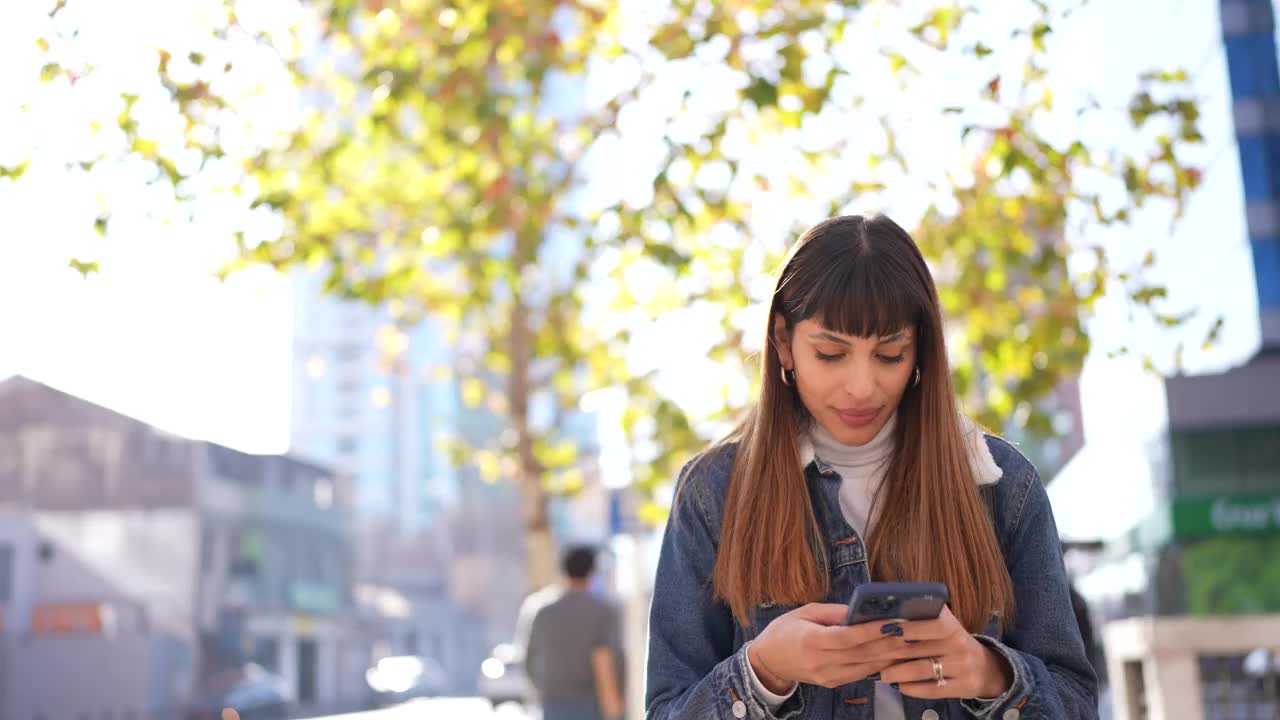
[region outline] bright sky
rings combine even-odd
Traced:
[[[32,153],[32,163],[18,184],[0,180],[0,216],[6,219],[0,241],[0,376],[20,373],[178,433],[220,441],[253,450],[282,451],[287,443],[291,350],[289,293],[286,281],[267,272],[249,272],[220,285],[209,273],[227,256],[231,246],[224,219],[244,212],[246,199],[215,190],[228,168],[212,165],[204,180],[199,219],[190,223],[158,192],[139,192],[139,168],[127,165],[101,166],[91,174],[63,170],[63,161],[89,158],[120,143],[111,132],[90,132],[93,121],[109,129],[122,106],[116,94],[123,88],[142,96],[140,114],[161,142],[181,142],[182,127],[165,126],[162,105],[147,113],[146,104],[164,96],[153,76],[158,47],[189,47],[215,53],[201,31],[220,2],[72,3],[67,9],[82,13],[78,43],[85,56],[107,58],[94,83],[37,85],[41,58],[35,39],[48,23],[43,17],[52,3],[19,3],[8,9],[0,29],[0,125],[0,164],[12,166]],[[266,73],[254,44],[240,41],[227,58],[243,61],[246,72],[233,79],[229,92],[246,94],[248,102],[281,104],[261,117],[288,119],[292,104],[289,92],[256,93],[284,76]],[[272,31],[267,2],[242,3],[241,23]],[[83,279],[67,266],[70,257],[101,261],[103,273]],[[99,238],[92,229],[101,207],[113,213],[108,238]],[[35,97],[40,112],[27,115],[14,106],[17,99]],[[147,22],[119,22],[120,16],[147,17]],[[263,122],[254,131],[271,132]]]
[[[217,218],[242,209],[243,198],[209,194],[197,223],[144,217],[148,196],[112,190],[135,187],[128,167],[104,169],[90,179],[36,162],[17,186],[0,180],[0,212],[8,230],[0,238],[0,376],[19,372],[174,431],[260,451],[281,451],[287,444],[290,401],[290,297],[285,279],[263,272],[245,274],[222,286],[208,275],[228,248]],[[1154,65],[1181,65],[1200,71],[1209,153],[1206,185],[1171,241],[1165,219],[1155,214],[1106,238],[1112,250],[1138,258],[1154,241],[1176,306],[1202,305],[1206,314],[1228,313],[1223,346],[1208,355],[1187,354],[1193,368],[1220,367],[1244,360],[1257,344],[1256,316],[1220,41],[1214,3],[1182,3],[1180,12],[1152,12],[1150,3],[1092,3],[1061,33],[1064,82],[1091,86],[1104,101],[1121,104],[1131,88],[1121,82]],[[32,145],[45,158],[93,152],[92,142],[111,143],[105,132],[85,146],[90,116],[110,120],[120,108],[69,103],[69,89],[22,84],[42,62],[32,40],[44,9],[37,3],[18,3],[0,28],[0,99],[59,93],[43,117],[31,118],[0,102],[0,164],[8,164]],[[141,84],[157,45],[174,45],[200,37],[200,12],[218,3],[138,3],[130,10],[99,5],[98,13],[147,13],[147,23],[89,22],[80,41],[106,52],[121,75]],[[1088,438],[1150,435],[1164,414],[1160,383],[1143,376],[1135,360],[1107,360],[1092,358],[1084,379]],[[296,104],[288,93],[267,91],[280,77],[245,79],[242,89],[266,118],[287,118]],[[1101,349],[1133,341],[1121,307],[1112,306],[1094,327]],[[285,1],[244,3],[241,21],[271,26],[270,8],[297,6]],[[921,121],[905,140],[924,157],[936,150],[936,128]],[[899,186],[895,206],[908,216],[924,205],[919,187]],[[84,281],[65,264],[73,256],[102,261],[103,273]],[[90,231],[100,203],[115,212],[109,238],[103,241]],[[618,147],[625,168],[647,156],[644,146]],[[1221,273],[1205,278],[1203,257],[1207,245],[1215,255]],[[623,185],[611,190],[644,202],[642,188]],[[928,114],[904,99],[902,112]],[[702,381],[685,375],[684,388],[691,391]],[[631,117],[631,129],[643,129],[644,117]],[[760,216],[775,215],[769,207],[759,207]],[[256,52],[247,43],[234,52]]]

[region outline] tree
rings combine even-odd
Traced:
[[[230,4],[209,28],[213,44],[253,41],[280,53],[301,91],[301,120],[245,153],[237,189],[284,219],[283,231],[260,242],[243,235],[237,267],[256,264],[323,269],[330,293],[394,307],[407,324],[427,314],[449,320],[480,349],[466,395],[485,398],[484,381],[504,382],[505,398],[495,405],[514,432],[473,456],[485,467],[509,469],[522,490],[533,583],[552,577],[546,488],[573,486],[574,448],[554,425],[534,427],[529,406],[542,392],[569,408],[587,391],[613,385],[627,390],[626,427],[636,449],[635,480],[646,489],[666,481],[703,440],[695,428],[720,427],[742,407],[763,328],[768,276],[784,255],[786,238],[819,216],[878,205],[915,219],[915,236],[940,275],[943,303],[956,328],[956,381],[971,411],[989,426],[1002,427],[1012,418],[1040,434],[1053,431],[1040,402],[1059,382],[1077,373],[1090,346],[1084,323],[1107,285],[1117,283],[1159,322],[1178,326],[1191,318],[1164,310],[1164,289],[1145,280],[1152,258],[1137,268],[1112,268],[1106,249],[1079,246],[1081,225],[1125,222],[1151,201],[1168,201],[1179,211],[1200,175],[1182,159],[1201,139],[1185,72],[1156,71],[1137,79],[1129,108],[1104,108],[1086,96],[1058,98],[1050,69],[1054,27],[1071,15],[1032,0],[1000,13],[941,1],[907,8],[872,2],[676,0],[668,6],[598,0],[334,0],[316,5],[288,32],[250,27]],[[226,90],[233,67],[161,47],[156,71],[188,129],[186,145],[166,154],[135,119],[129,96],[118,120],[132,154],[151,162],[181,198],[195,173],[174,160],[178,151],[220,156],[233,129],[256,122]],[[706,356],[722,369],[712,409],[698,411],[660,383],[662,371],[628,359],[658,317],[692,308],[718,327]],[[1122,123],[1125,113],[1147,148],[1136,154],[1089,139],[1070,120],[1095,116]],[[94,70],[68,66],[44,38],[47,81]],[[1074,275],[1067,261],[1083,251],[1096,261]],[[59,3],[50,25],[75,4]]]

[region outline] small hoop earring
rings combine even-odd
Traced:
[[[787,374],[787,370],[784,366],[780,366],[780,374],[782,383],[786,386],[790,387],[793,384],[789,380]]]
[[[917,366],[915,369],[914,375],[913,386],[918,386],[920,382],[921,375],[920,368]]]

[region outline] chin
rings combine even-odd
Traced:
[[[827,430],[838,440],[843,444],[853,446],[862,446],[872,441],[883,427],[885,422],[878,420],[865,426],[854,428],[848,426],[837,416],[832,423],[827,424]]]

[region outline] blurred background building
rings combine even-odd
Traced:
[[[214,444],[184,439],[20,376],[0,382],[0,504],[5,510],[0,543],[3,634],[0,638],[0,710],[6,718],[95,716],[106,710],[121,718],[145,718],[177,714],[206,681],[251,659],[280,677],[300,709],[320,710],[355,703],[365,694],[362,677],[370,642],[355,621],[351,592],[352,516],[346,479],[327,468],[290,456],[251,455]],[[68,693],[68,684],[93,683],[95,691]]]
[[[519,606],[529,591],[518,490],[508,477],[486,482],[475,463],[454,464],[449,445],[485,449],[503,437],[502,420],[483,403],[473,407],[464,402],[459,378],[469,360],[464,348],[447,342],[441,329],[428,321],[403,329],[387,311],[323,295],[317,273],[294,274],[294,369],[291,434],[294,451],[330,464],[352,479],[356,581],[365,593],[393,592],[409,603],[410,615],[396,622],[387,643],[374,648],[373,662],[388,655],[419,655],[440,662],[448,678],[448,693],[474,694],[481,664],[498,644],[512,643]],[[595,471],[597,451],[595,417],[574,407],[561,412],[543,402],[534,409],[546,423],[554,413],[577,447],[582,484],[573,494],[554,497],[549,511],[559,541],[605,544],[610,536],[608,498]]]
[[[381,655],[424,655],[437,658],[470,656],[464,649],[482,642],[468,635],[476,626],[462,617],[467,612],[450,598],[451,525],[458,505],[458,477],[439,443],[458,423],[457,385],[437,378],[450,367],[450,354],[429,324],[406,332],[396,326],[388,312],[322,295],[319,273],[294,273],[291,448],[331,464],[352,478],[356,582],[369,593],[392,592],[405,599],[413,610],[397,623],[386,643],[374,651]],[[466,683],[461,668],[454,668],[453,682]]]

